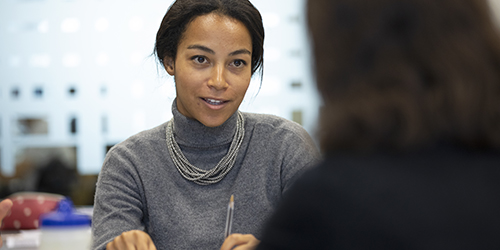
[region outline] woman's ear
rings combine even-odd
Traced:
[[[165,57],[163,61],[164,66],[166,70],[169,75],[173,76],[175,72],[174,61],[174,59],[170,57]]]

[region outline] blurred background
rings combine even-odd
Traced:
[[[171,119],[171,104],[176,95],[173,78],[168,76],[152,55],[157,30],[166,11],[173,1],[168,0],[0,0],[0,198],[22,191],[36,191],[56,193],[70,196],[77,205],[91,205],[97,177],[107,150],[117,143],[140,131],[154,127]],[[304,16],[304,0],[252,0],[253,4],[261,11],[266,31],[264,65],[264,75],[261,87],[260,76],[255,75],[241,107],[242,111],[274,114],[301,123],[309,133],[314,134],[320,101],[313,84],[310,67]]]
[[[140,131],[151,128],[171,119],[171,105],[175,95],[174,82],[156,62],[152,55],[156,32],[163,16],[173,0],[0,0],[0,199],[19,191],[36,191],[62,194],[71,197],[76,205],[92,205],[97,177],[107,150],[117,143]],[[255,76],[241,107],[242,111],[274,114],[300,123],[314,138],[320,100],[315,89],[311,67],[305,23],[304,0],[251,0],[263,16],[266,34],[264,60],[264,77],[260,88],[260,76]],[[490,0],[496,12],[500,12],[500,0]]]

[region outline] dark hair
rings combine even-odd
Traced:
[[[500,39],[487,0],[311,0],[308,3],[308,23],[311,34],[317,86],[324,103],[320,117],[320,143],[323,151],[344,150],[407,149],[438,142],[457,143],[475,148],[500,148]]]
[[[261,14],[248,0],[176,0],[170,7],[163,19],[156,36],[155,53],[159,62],[163,65],[163,60],[166,56],[176,59],[178,45],[188,24],[197,17],[214,12],[218,14],[233,18],[244,24],[250,33],[252,41],[252,56],[251,69],[252,76],[259,68],[262,72],[263,62],[263,53],[264,31]]]

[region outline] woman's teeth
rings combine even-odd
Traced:
[[[207,99],[203,99],[209,104],[214,105],[220,105],[224,103],[224,101],[217,100],[211,99],[205,98]]]

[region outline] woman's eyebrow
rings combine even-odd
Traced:
[[[211,54],[215,54],[215,52],[211,49],[205,46],[201,45],[198,45],[194,44],[196,45],[191,45],[186,49],[198,49],[206,52]]]
[[[211,54],[215,54],[215,52],[211,49],[207,47],[202,45],[195,44],[187,47],[187,49],[198,49],[206,52]],[[233,56],[243,54],[247,54],[251,55],[251,53],[249,50],[245,49],[242,49],[234,51],[230,53],[229,52],[229,56]]]
[[[243,54],[247,54],[251,55],[252,54],[249,50],[245,49],[239,49],[241,50],[237,50],[233,52],[229,53],[229,56],[233,56]]]

